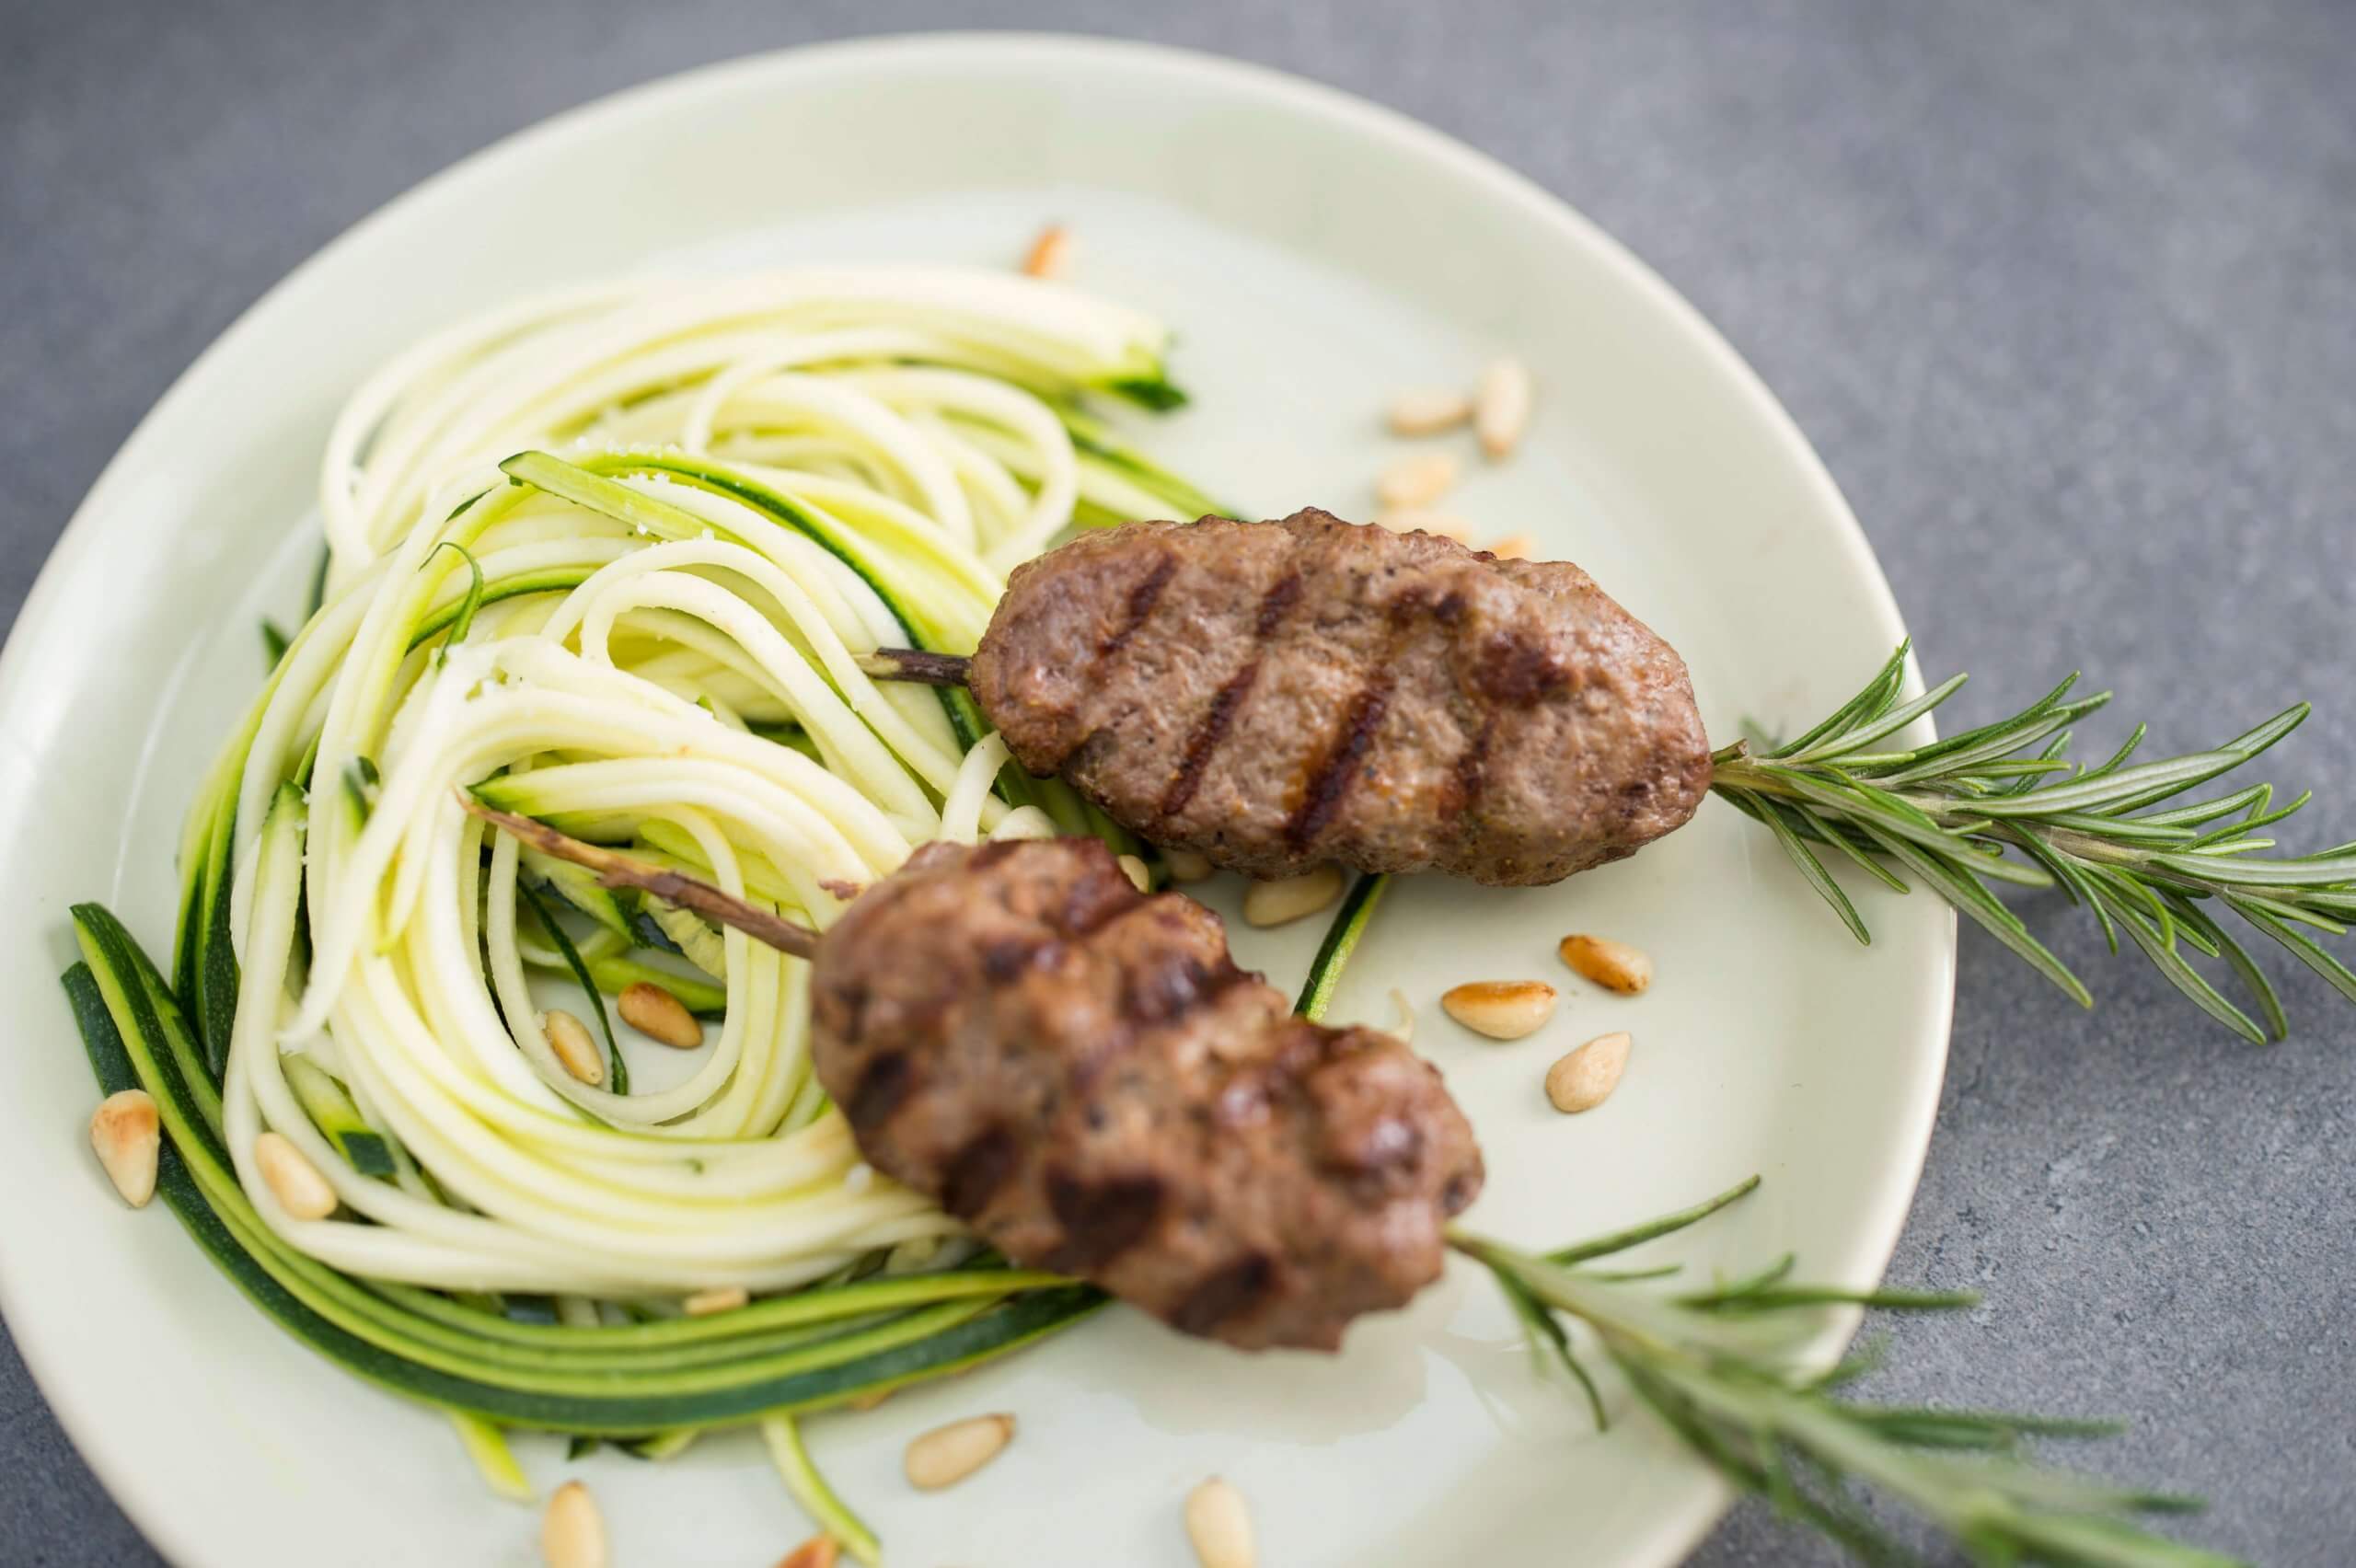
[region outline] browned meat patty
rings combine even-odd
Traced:
[[[1334,1347],[1355,1315],[1403,1305],[1441,1272],[1443,1224],[1480,1190],[1484,1168],[1469,1125],[1429,1066],[1384,1033],[1322,1027],[1292,1017],[1281,993],[1232,963],[1218,917],[1182,894],[1138,894],[1101,841],[1065,839],[979,847],[931,844],[857,900],[820,944],[814,978],[814,1065],[873,1166],[941,1203],[1016,1262],[1084,1276],[1183,1331],[1244,1347]]]
[[[1542,884],[1625,855],[1688,821],[1708,789],[1711,754],[1680,658],[1572,564],[1496,559],[1438,536],[1349,524],[1311,509],[1275,523],[1141,523],[1086,536],[1018,569],[969,667],[973,694],[1029,771],[1061,775],[1133,832],[1257,876],[1288,875],[1327,859],[1371,871],[1441,870],[1492,884]]]

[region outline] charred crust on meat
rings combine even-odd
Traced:
[[[994,1125],[967,1142],[951,1158],[944,1169],[941,1195],[941,1205],[953,1216],[970,1221],[983,1211],[1015,1170],[1021,1152],[1014,1136],[1005,1125]]]
[[[1572,687],[1573,673],[1561,664],[1542,644],[1517,633],[1499,633],[1484,640],[1472,663],[1472,681],[1484,696],[1515,708],[1529,708],[1557,698]]]
[[[1045,1182],[1050,1210],[1064,1230],[1064,1241],[1050,1253],[1046,1266],[1064,1272],[1081,1272],[1098,1268],[1138,1243],[1161,1214],[1165,1187],[1159,1176],[1139,1173],[1085,1182],[1062,1170],[1049,1170]]]
[[[1172,1023],[1217,996],[1219,991],[1246,978],[1230,960],[1208,964],[1193,954],[1174,951],[1151,955],[1125,977],[1122,1007],[1126,1016],[1139,1026]]]
[[[1061,949],[1057,942],[1027,938],[992,938],[980,942],[976,951],[985,978],[995,985],[1004,985],[1029,969],[1046,966]]]
[[[1265,1253],[1253,1252],[1207,1275],[1188,1291],[1169,1316],[1171,1324],[1184,1332],[1199,1335],[1212,1334],[1218,1325],[1259,1304],[1268,1294],[1276,1281],[1276,1264]]]
[[[845,1106],[845,1113],[855,1132],[872,1130],[890,1119],[907,1100],[915,1083],[915,1069],[907,1055],[898,1051],[887,1051],[872,1057],[858,1078],[856,1087]]]

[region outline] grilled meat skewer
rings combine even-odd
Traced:
[[[1440,870],[1494,885],[1546,883],[1626,855],[1689,820],[1710,786],[1711,751],[1680,657],[1572,564],[1498,559],[1438,536],[1347,524],[1313,508],[1274,522],[1140,523],[1082,536],[1017,569],[970,663],[934,654],[886,653],[866,662],[874,672],[944,685],[963,678],[1019,762],[1035,775],[1059,775],[1134,833],[1258,877],[1290,875],[1329,859],[1371,872]]]
[[[676,873],[579,841],[467,797],[467,806],[529,844],[596,870],[608,885],[645,888],[813,961],[814,1066],[872,1166],[940,1203],[1015,1262],[1085,1277],[1184,1332],[1245,1348],[1334,1348],[1357,1314],[1402,1306],[1442,1270],[1443,1226],[1479,1193],[1484,1169],[1470,1126],[1432,1068],[1394,1038],[1369,1029],[1331,1029],[1294,1017],[1280,991],[1234,966],[1217,915],[1181,894],[1140,894],[1101,841],[1084,838],[922,847],[820,936]]]

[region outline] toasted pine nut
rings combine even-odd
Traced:
[[[1655,967],[1648,954],[1637,948],[1611,940],[1576,932],[1563,938],[1557,950],[1565,965],[1587,979],[1615,992],[1630,996],[1645,991],[1651,982]]]
[[[1419,531],[1469,545],[1472,537],[1472,526],[1462,518],[1451,513],[1417,508],[1384,511],[1377,515],[1376,522],[1393,532],[1403,533]]]
[[[274,1131],[265,1131],[257,1137],[253,1151],[261,1177],[289,1216],[300,1220],[322,1220],[334,1212],[339,1201],[331,1185],[312,1162],[288,1139]]]
[[[1253,883],[1246,891],[1242,910],[1247,923],[1256,928],[1268,928],[1289,923],[1323,910],[1340,896],[1343,883],[1339,870],[1329,864],[1322,864],[1306,872],[1291,877]]]
[[[1428,387],[1405,391],[1394,398],[1388,408],[1387,421],[1392,432],[1403,437],[1418,437],[1440,433],[1465,422],[1472,413],[1472,400],[1467,394],[1454,389]]]
[[[143,1207],[151,1200],[156,1187],[160,1145],[159,1113],[154,1100],[144,1090],[131,1088],[108,1096],[95,1111],[88,1125],[93,1149],[117,1192],[131,1207]]]
[[[580,1019],[563,1009],[549,1009],[543,1017],[543,1032],[560,1066],[576,1079],[595,1087],[603,1085],[606,1075],[603,1058]]]
[[[1492,555],[1499,559],[1523,559],[1531,558],[1537,548],[1536,542],[1530,535],[1516,534],[1501,537],[1483,547]]]
[[[1549,1069],[1544,1081],[1547,1096],[1557,1110],[1573,1115],[1600,1104],[1613,1092],[1624,1070],[1632,1043],[1631,1036],[1623,1031],[1599,1036],[1563,1056]]]
[[[835,1568],[839,1559],[839,1545],[831,1536],[820,1535],[804,1541],[775,1564],[775,1568]]]
[[[1472,982],[1453,987],[1441,996],[1441,1006],[1450,1016],[1469,1029],[1496,1039],[1509,1040],[1524,1037],[1542,1026],[1554,1012],[1558,997],[1555,988],[1542,982],[1526,980]]]
[[[618,997],[617,1009],[625,1022],[663,1044],[684,1050],[698,1049],[704,1042],[703,1026],[674,994],[654,983],[641,981],[627,986]]]
[[[1454,485],[1461,465],[1452,453],[1429,449],[1398,458],[1384,467],[1376,479],[1376,495],[1384,508],[1412,508],[1428,506]]]
[[[609,1561],[606,1527],[593,1496],[580,1481],[570,1481],[558,1487],[549,1500],[541,1525],[541,1549],[548,1568],[606,1568]]]
[[[688,1316],[711,1315],[746,1306],[751,1297],[745,1286],[738,1286],[702,1290],[686,1297],[682,1303],[682,1309]]]
[[[1032,277],[1049,280],[1060,280],[1068,273],[1072,246],[1068,231],[1062,225],[1049,225],[1037,236],[1026,255],[1021,271]]]
[[[1527,429],[1535,391],[1530,370],[1517,360],[1503,358],[1491,363],[1482,373],[1476,387],[1473,418],[1476,435],[1484,453],[1493,460],[1505,457],[1518,445]]]
[[[1001,1412],[968,1418],[926,1432],[910,1442],[904,1455],[904,1471],[911,1484],[922,1490],[939,1490],[957,1483],[990,1461],[1007,1446],[1015,1430],[1014,1416]]]
[[[1184,849],[1165,849],[1162,858],[1172,881],[1183,882],[1199,882],[1210,876],[1214,869],[1207,858],[1196,852]]]
[[[1150,892],[1150,878],[1149,870],[1142,859],[1137,856],[1125,854],[1117,857],[1117,865],[1140,893]]]
[[[1185,1498],[1184,1519],[1189,1539],[1201,1568],[1253,1568],[1256,1559],[1251,1519],[1240,1492],[1223,1478],[1214,1476],[1198,1484]]]

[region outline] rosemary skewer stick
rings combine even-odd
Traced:
[[[456,793],[466,810],[535,848],[597,873],[604,887],[644,892],[737,929],[772,948],[806,960],[814,956],[820,938],[815,931],[744,901],[706,882],[569,836],[537,819],[494,808],[462,788]]]
[[[2212,750],[2131,765],[2144,728],[2098,767],[2073,766],[2064,755],[2073,721],[2108,704],[2109,693],[2073,698],[2075,674],[2015,715],[1919,747],[1890,748],[1888,738],[1952,698],[1967,678],[1958,674],[1911,701],[1900,701],[1908,647],[1902,644],[1863,691],[1820,723],[1789,743],[1740,740],[1714,753],[1713,791],[1767,827],[1807,880],[1862,943],[1871,941],[1867,925],[1817,852],[1826,847],[1898,893],[1910,891],[1910,876],[1961,910],[2082,1006],[2092,1006],[2091,993],[1989,884],[2053,887],[2094,913],[2114,954],[2122,933],[2201,1010],[2254,1043],[2286,1037],[2288,1022],[2271,982],[2215,912],[2231,912],[2356,1001],[2356,974],[2306,934],[2343,935],[2356,919],[2356,842],[2302,857],[2266,857],[2276,842],[2260,832],[2303,808],[2310,793],[2276,808],[2270,785],[2257,784],[2192,804],[2151,809],[2250,762],[2295,729],[2310,710],[2301,703]],[[955,656],[884,648],[857,660],[872,676],[939,686],[963,684],[967,662]],[[2246,991],[2258,1018],[2229,998],[2187,958],[2187,951],[2224,963]]]

